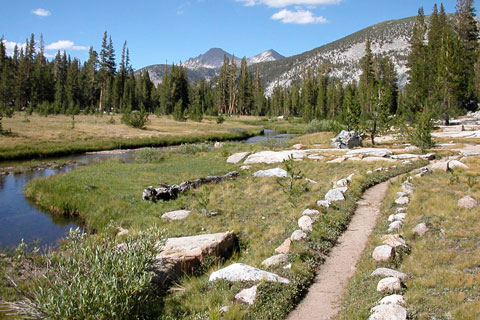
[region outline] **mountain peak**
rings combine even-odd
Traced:
[[[286,58],[274,50],[273,49],[269,49],[255,56],[248,59],[247,58],[247,62],[249,65],[262,62],[273,61]]]

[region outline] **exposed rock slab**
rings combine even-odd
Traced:
[[[461,198],[457,203],[459,207],[467,209],[473,209],[477,207],[478,205],[478,201],[473,198],[469,196],[464,196],[466,197]]]
[[[277,254],[279,255],[275,255],[264,260],[261,264],[266,267],[275,266],[288,262],[288,255],[286,254]]]
[[[254,176],[257,177],[275,177],[284,178],[289,177],[289,175],[284,169],[278,168],[272,168],[274,169],[260,170],[254,173]]]
[[[469,167],[463,163],[457,160],[450,160],[448,163],[448,169],[453,169],[458,168],[465,169],[469,169]]]
[[[358,149],[352,150],[347,152],[347,155],[360,155],[367,156],[380,157],[384,157],[392,155],[392,153],[389,149],[383,148],[360,148],[362,149]]]
[[[203,260],[207,257],[212,256],[226,257],[230,255],[236,243],[236,235],[232,232],[227,232],[223,233],[209,234],[202,235],[174,238],[168,239],[162,247],[161,252],[157,255],[151,269],[155,272],[154,282],[162,286],[167,285],[185,273],[189,272],[198,267]]]
[[[367,320],[406,320],[408,315],[407,310],[403,307],[397,304],[381,304],[371,309],[372,315]]]
[[[378,268],[372,272],[370,276],[373,277],[378,277],[376,276],[385,277],[393,277],[398,278],[403,281],[407,279],[409,277],[404,273],[388,268]]]
[[[209,280],[211,282],[218,280],[225,280],[230,282],[243,281],[264,281],[285,283],[287,284],[291,281],[276,274],[269,272],[256,268],[240,263],[235,263],[227,267],[214,272],[210,275]]]
[[[251,153],[249,152],[239,152],[241,153],[236,153],[232,155],[227,158],[227,163],[231,163],[234,164],[238,163],[242,160],[248,155]]]
[[[164,213],[161,217],[163,219],[171,221],[176,220],[182,220],[188,217],[191,213],[191,211],[187,210],[174,210],[176,211],[172,211]]]
[[[244,289],[237,294],[234,297],[236,301],[249,305],[253,305],[257,295],[257,286],[256,285],[251,287],[250,288]]]

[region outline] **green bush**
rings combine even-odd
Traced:
[[[416,125],[414,130],[408,132],[408,139],[411,144],[416,146],[420,148],[423,152],[427,149],[434,147],[434,142],[431,135],[431,131],[433,130],[433,123],[431,119],[431,114],[425,111],[416,115]]]
[[[121,122],[129,126],[136,128],[143,129],[147,123],[149,114],[145,111],[144,110],[136,111],[130,111],[128,110],[122,115]]]
[[[71,231],[62,250],[46,255],[48,269],[44,272],[44,276],[37,279],[35,284],[36,290],[25,296],[24,300],[6,304],[10,310],[18,315],[36,318],[63,319],[128,319],[141,318],[153,313],[158,302],[152,286],[153,273],[148,270],[157,252],[156,245],[159,233],[151,229],[135,238],[130,237],[120,246],[115,246],[115,242],[111,239],[88,238],[77,229]]]
[[[225,119],[221,114],[217,116],[216,121],[217,124],[222,124],[225,120]]]
[[[306,133],[324,132],[327,131],[337,132],[341,131],[341,125],[339,124],[334,120],[324,120],[312,119],[308,124],[305,130]]]
[[[163,152],[164,151],[153,148],[143,148],[136,151],[135,150],[134,157],[136,162],[143,163],[158,163],[164,160],[164,157]]]

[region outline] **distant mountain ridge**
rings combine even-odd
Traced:
[[[233,58],[237,66],[240,66],[242,58],[239,58],[227,52],[220,48],[211,48],[206,52],[194,58],[191,58],[180,64],[182,66],[186,68],[188,77],[190,81],[198,80],[203,78],[207,79],[211,79],[219,74],[225,58],[226,56],[231,62]],[[286,58],[272,49],[270,49],[247,59],[247,65],[252,65],[257,63],[274,61]],[[158,64],[145,67],[136,72],[139,73],[148,70],[151,79],[154,83],[156,85],[162,81],[163,74],[166,69],[170,70],[171,66],[163,64]]]

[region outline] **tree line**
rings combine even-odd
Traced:
[[[472,0],[457,0],[456,14],[447,16],[443,5],[435,5],[431,15],[427,20],[422,7],[418,13],[410,42],[411,51],[408,60],[408,83],[403,91],[397,87],[397,74],[393,62],[387,56],[373,55],[370,40],[366,42],[365,54],[360,63],[361,71],[360,80],[349,83],[344,83],[330,74],[331,66],[325,64],[316,69],[304,69],[300,78],[288,87],[277,85],[267,98],[262,85],[259,67],[253,75],[244,57],[238,67],[234,58],[229,60],[226,56],[218,76],[210,81],[203,79],[189,82],[186,69],[179,65],[166,66],[161,82],[155,87],[147,71],[135,74],[130,62],[129,49],[124,41],[120,63],[116,65],[115,52],[111,38],[105,31],[100,54],[90,48],[88,60],[83,63],[60,52],[50,61],[46,60],[42,38],[37,50],[33,34],[23,48],[16,47],[11,57],[7,55],[4,43],[0,41],[0,117],[11,115],[14,110],[24,110],[46,115],[59,113],[68,114],[109,112],[129,114],[136,110],[146,114],[171,115],[178,121],[192,120],[201,121],[204,115],[247,115],[301,117],[306,121],[326,119],[334,119],[347,128],[361,131],[373,138],[390,124],[393,115],[398,115],[407,121],[415,121],[417,113],[426,113],[435,118],[444,120],[447,124],[452,117],[464,111],[476,109],[480,93],[480,58],[478,44],[478,29]]]

